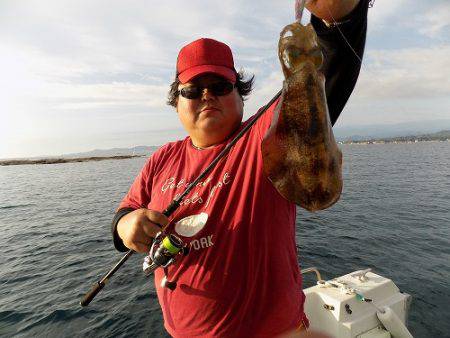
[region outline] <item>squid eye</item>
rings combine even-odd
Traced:
[[[320,67],[323,63],[323,56],[322,52],[318,49],[316,49],[310,56],[312,61],[316,67]]]
[[[294,35],[292,31],[290,30],[285,31],[282,35],[281,38],[292,37]]]

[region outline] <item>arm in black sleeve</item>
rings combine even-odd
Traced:
[[[113,242],[116,249],[121,252],[125,252],[129,250],[124,244],[120,237],[119,236],[117,231],[117,227],[118,223],[122,217],[135,210],[136,209],[130,208],[120,208],[116,213],[114,217],[112,222],[112,226],[111,231],[112,229]]]
[[[326,79],[325,87],[331,123],[334,125],[343,109],[354,88],[359,75],[365,45],[367,26],[367,13],[369,4],[369,0],[361,0],[355,8],[350,14],[339,20],[338,24],[328,26],[320,19],[312,15],[311,22],[318,36],[320,45],[324,56],[324,62],[322,69]]]

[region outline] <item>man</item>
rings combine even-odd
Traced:
[[[295,242],[295,205],[283,198],[275,189],[263,173],[261,142],[271,123],[275,102],[255,124],[236,144],[230,152],[184,199],[170,220],[161,213],[209,164],[248,121],[242,123],[244,97],[251,91],[252,80],[244,81],[243,76],[235,71],[232,53],[227,45],[212,39],[199,39],[180,49],[177,61],[177,74],[169,95],[169,103],[176,107],[180,120],[189,135],[186,139],[166,144],[151,156],[120,205],[113,222],[113,235],[116,248],[122,251],[129,249],[144,253],[148,252],[152,240],[161,227],[170,223],[168,231],[177,235],[190,246],[190,253],[168,268],[168,278],[177,281],[177,287],[173,291],[161,285],[164,275],[162,269],[155,270],[155,284],[167,331],[175,337],[273,337],[309,325],[303,311],[304,298]],[[325,56],[323,70],[326,77],[326,89],[331,122],[335,122],[352,91],[359,73],[360,62],[354,51],[362,57],[366,35],[367,0],[318,0],[307,2],[307,8],[314,14],[312,20]]]

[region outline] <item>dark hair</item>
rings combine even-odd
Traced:
[[[247,97],[251,92],[253,88],[254,78],[253,74],[248,80],[244,80],[245,74],[243,70],[236,73],[236,81],[235,85],[242,100],[245,101]],[[179,79],[177,74],[174,80],[170,86],[170,91],[169,89],[167,104],[171,106],[175,107],[177,106],[178,92],[178,87],[180,83]]]

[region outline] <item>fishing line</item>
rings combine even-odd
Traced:
[[[379,77],[381,75],[371,70],[367,64],[367,62],[362,60],[351,45],[343,32],[340,28],[340,23],[336,21],[331,12],[330,8],[327,3],[326,8],[333,22],[333,27],[336,27],[339,33],[345,42],[353,53],[357,58],[360,64],[362,69],[367,72],[370,77],[371,81],[375,81],[381,88],[385,85],[384,84]],[[369,0],[368,8],[372,8],[374,6],[375,0]],[[401,113],[405,113],[404,107],[401,105],[395,108],[398,109]],[[366,0],[359,0],[362,1],[368,1]]]
[[[326,8],[329,14],[332,19],[334,26],[335,27],[336,27],[341,36],[354,54],[357,57],[362,67],[363,63],[363,62],[359,55],[356,52],[347,39],[343,33],[339,26],[340,24],[334,18],[331,12],[329,5],[327,3]],[[361,0],[359,1],[363,1],[365,0]]]
[[[340,27],[340,23],[336,21],[331,12],[329,5],[327,3],[326,8],[329,14],[332,19],[333,25],[338,31],[340,35],[353,53],[357,58],[360,63],[362,69],[367,72],[370,77],[371,77],[371,81],[375,81],[381,88],[384,84],[379,77],[381,75],[371,70],[367,64],[367,62],[362,60],[351,45],[343,32]],[[368,0],[368,9],[374,7],[375,0]],[[406,113],[402,104],[396,107],[401,113]],[[359,0],[362,1],[367,1],[367,0]]]

